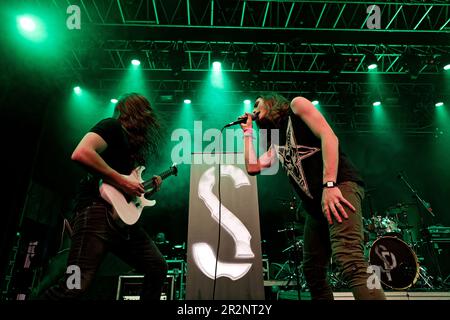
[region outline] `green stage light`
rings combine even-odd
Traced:
[[[444,105],[444,103],[442,102],[438,102],[434,105],[437,107],[445,106]]]
[[[244,102],[245,105],[250,105],[251,103],[252,102],[248,99],[245,99]]]
[[[213,67],[213,70],[216,71],[220,71],[221,69],[221,62],[216,61],[212,63]]]
[[[378,64],[377,58],[376,58],[375,54],[371,53],[369,53],[365,55],[365,62],[367,65],[369,70],[373,70],[377,68]]]
[[[373,105],[374,107],[382,105],[381,104],[381,102],[379,101],[377,101],[373,103]]]
[[[19,18],[19,24],[21,29],[28,32],[33,32],[36,28],[36,24],[34,20],[31,17],[25,16]]]
[[[118,100],[114,98],[113,98],[109,101],[111,101],[111,103],[115,104],[116,102],[117,104]]]
[[[81,88],[79,86],[75,86],[73,89],[75,93],[75,94],[80,95],[82,92]]]
[[[191,100],[189,99],[184,99],[184,104],[191,104]]]
[[[133,59],[131,62],[132,65],[135,66],[139,66],[141,64],[140,60],[136,59]]]
[[[443,68],[443,69],[447,71],[448,70],[450,70],[450,64],[445,65]]]
[[[16,18],[18,28],[21,35],[26,38],[30,40],[38,42],[44,40],[46,37],[46,33],[45,28],[41,20],[37,17],[29,15],[21,15]]]
[[[318,100],[314,100],[313,99],[312,104],[316,106],[319,105],[319,101]]]

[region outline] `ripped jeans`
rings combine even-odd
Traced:
[[[380,289],[369,289],[368,278],[373,275],[367,272],[368,264],[364,257],[363,238],[363,228],[361,204],[364,197],[364,189],[354,182],[348,181],[339,183],[338,187],[341,191],[344,198],[348,200],[355,208],[356,213],[344,206],[349,218],[340,223],[333,219],[333,224],[329,225],[322,213],[307,214],[304,236],[303,269],[306,281],[311,293],[312,300],[333,300],[333,294],[327,278],[331,258],[338,268],[344,280],[352,290],[355,299],[371,300],[376,299],[380,300],[385,299],[384,290]]]

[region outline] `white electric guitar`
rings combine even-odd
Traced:
[[[150,200],[146,198],[152,195],[157,191],[154,185],[153,178],[143,181],[142,174],[145,169],[145,166],[139,166],[133,170],[130,176],[133,176],[143,184],[146,193],[139,197],[133,197],[127,196],[113,186],[100,180],[100,194],[102,198],[112,205],[113,208],[112,213],[113,218],[118,224],[122,226],[135,224],[139,219],[144,208],[154,206],[157,202],[154,200]],[[175,163],[170,168],[170,169],[159,174],[162,180],[172,175],[177,175],[178,170]]]

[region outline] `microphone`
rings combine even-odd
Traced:
[[[232,126],[238,124],[245,123],[247,120],[247,116],[240,116],[237,121],[234,121],[224,126],[224,128]],[[256,120],[260,112],[256,112],[258,113],[253,113],[252,112],[251,117],[253,121]]]

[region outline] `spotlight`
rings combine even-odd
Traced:
[[[111,101],[111,103],[115,104],[116,102],[117,104],[118,100],[114,98],[113,98],[109,101]]]
[[[373,101],[373,106],[376,107],[381,105],[381,102],[379,101],[375,101],[374,103]]]
[[[247,63],[248,69],[253,78],[258,78],[263,64],[263,55],[261,51],[255,46],[253,46],[251,50],[251,51],[248,52],[247,57]]]
[[[19,25],[22,30],[29,32],[33,32],[36,28],[36,22],[31,17],[25,16],[23,16],[19,18]]]
[[[19,32],[22,36],[32,41],[39,42],[45,39],[47,35],[45,26],[42,21],[42,20],[37,17],[30,15],[23,15],[16,17],[16,21]]]
[[[184,99],[183,103],[184,101],[184,104],[190,105],[188,104],[191,104],[191,100],[189,99]]]
[[[140,60],[136,59],[132,59],[131,62],[132,65],[137,67],[138,66],[141,64]]]
[[[337,78],[340,74],[343,69],[345,64],[345,60],[343,56],[341,54],[337,53],[329,53],[324,56],[324,67],[330,74],[333,78]]]
[[[73,91],[76,93],[74,94],[80,95],[82,91],[80,87],[81,86],[75,86],[73,89]]]
[[[366,54],[365,59],[365,61],[367,65],[369,70],[371,70],[376,69],[378,65],[376,56],[372,53],[368,53],[370,54]]]
[[[437,107],[445,106],[444,105],[444,103],[442,102],[438,102],[434,105]]]
[[[245,99],[244,102],[245,105],[250,105],[251,103],[252,102],[248,99]]]
[[[421,66],[422,62],[420,57],[414,54],[408,53],[404,53],[401,58],[402,62],[401,62],[403,67],[409,72],[411,79],[415,80],[416,79],[418,78],[421,68]]]
[[[214,71],[220,71],[222,67],[223,56],[221,53],[221,52],[215,50],[211,52],[211,59],[212,67]]]
[[[314,100],[313,99],[312,104],[315,106],[319,105],[319,101],[318,100]]]
[[[171,67],[172,73],[175,76],[179,76],[184,66],[185,60],[185,53],[183,49],[179,48],[173,48],[169,53],[169,63]]]
[[[440,62],[441,65],[444,70],[446,71],[450,70],[450,55],[445,55],[441,57]]]
[[[217,61],[214,61],[212,65],[213,66],[213,70],[216,71],[220,71],[221,69],[221,62]]]

